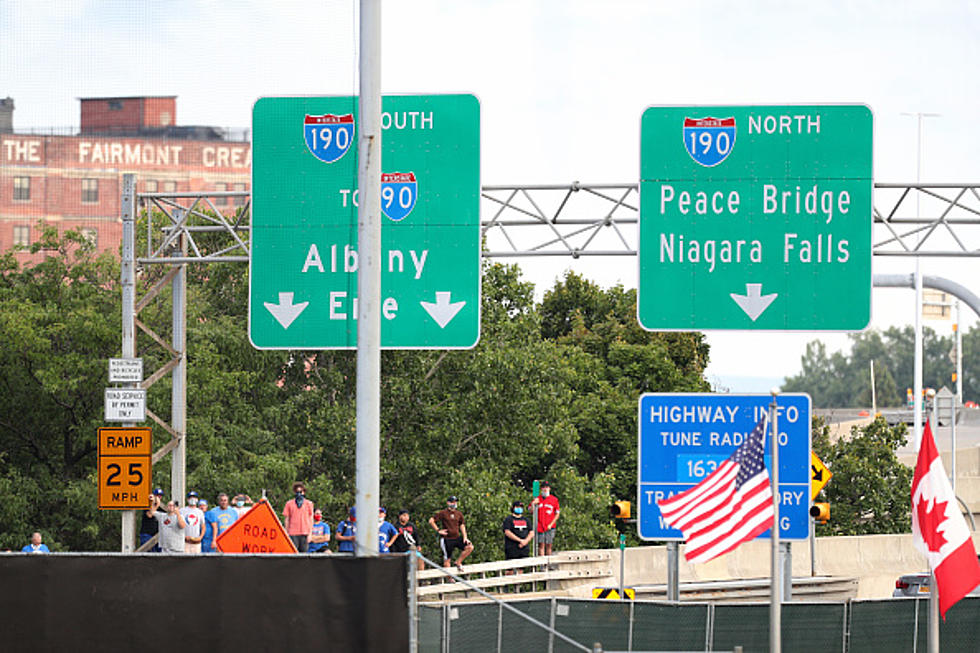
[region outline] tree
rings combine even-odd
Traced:
[[[831,442],[829,427],[818,418],[813,418],[813,451],[827,466],[833,475],[832,479],[823,491],[825,499],[831,504],[831,520],[825,525],[817,526],[817,535],[857,535],[887,533],[904,533],[910,531],[910,503],[912,470],[897,460],[896,450],[907,443],[905,424],[890,426],[879,416],[868,426],[852,428],[850,435]]]
[[[911,327],[900,329],[892,327],[882,332],[872,330],[850,336],[851,351],[828,354],[824,344],[819,341],[810,342],[802,359],[800,374],[787,378],[782,387],[784,392],[808,392],[817,407],[854,407],[871,405],[870,360],[875,362],[875,388],[878,407],[900,406],[905,404],[905,388],[913,387],[913,357],[914,333]],[[932,329],[924,328],[923,371],[924,386],[938,388],[948,384],[952,367],[947,355],[952,345],[950,339],[938,336]]]

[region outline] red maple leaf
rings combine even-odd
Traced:
[[[948,502],[933,502],[932,510],[927,509],[927,500],[922,498],[916,506],[919,529],[929,551],[938,552],[946,542],[944,535],[938,530],[940,525],[946,521],[945,512]]]

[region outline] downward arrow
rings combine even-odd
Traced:
[[[746,283],[746,295],[739,295],[734,293],[730,293],[731,297],[753,322],[760,316],[777,297],[777,293],[765,295],[760,295],[762,283]]]
[[[268,309],[274,318],[281,324],[284,329],[288,329],[291,324],[303,311],[308,306],[309,302],[305,302],[293,304],[294,292],[279,292],[279,303],[264,302],[264,306]]]
[[[467,303],[464,301],[451,303],[451,292],[447,291],[436,291],[436,302],[432,303],[423,301],[419,302],[422,306],[442,329],[446,326]]]

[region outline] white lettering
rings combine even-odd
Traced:
[[[397,301],[391,297],[387,297],[382,304],[382,314],[386,319],[391,320],[395,318],[397,313],[398,308]]]
[[[324,273],[324,268],[316,244],[311,244],[301,273],[306,273],[310,267],[316,267],[320,273]]]
[[[420,278],[423,270],[428,253],[428,249],[421,251],[421,257],[419,258],[414,250],[410,250],[410,254],[415,270],[415,278],[416,280]]]

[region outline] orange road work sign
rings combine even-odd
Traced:
[[[257,504],[235,522],[216,539],[215,543],[218,550],[225,553],[298,553],[268,501],[263,500]]]

